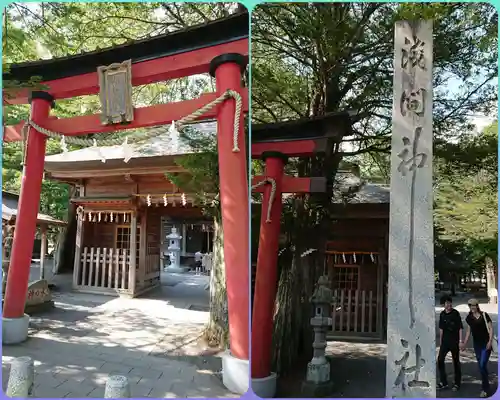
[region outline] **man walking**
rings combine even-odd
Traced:
[[[453,361],[455,382],[451,389],[454,391],[459,391],[461,383],[461,366],[459,357],[460,353],[460,347],[462,343],[462,337],[463,325],[460,313],[452,307],[452,299],[449,295],[443,298],[444,304],[444,310],[441,312],[439,322],[439,336],[440,346],[437,365],[438,363],[440,382],[437,386],[437,390],[448,389],[447,377],[445,369],[445,359],[448,353],[451,352]]]

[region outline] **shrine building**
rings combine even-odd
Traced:
[[[166,263],[165,259],[168,248],[166,237],[175,227],[181,238],[181,264],[187,266],[192,265],[196,251],[211,252],[213,239],[212,221],[203,215],[200,208],[195,205],[193,194],[183,192],[169,181],[166,173],[186,173],[175,161],[195,151],[182,141],[178,134],[173,134],[165,127],[149,129],[161,129],[162,133],[145,143],[132,145],[129,163],[124,163],[122,146],[110,146],[92,147],[49,156],[45,160],[45,177],[76,186],[76,195],[70,200],[80,216],[75,243],[75,257],[73,275],[73,288],[78,291],[103,294],[136,296],[158,286],[160,282],[160,271]],[[192,124],[191,128],[216,139],[216,122]],[[131,256],[135,251],[135,272],[131,270]],[[136,238],[135,243],[130,242],[132,237]]]

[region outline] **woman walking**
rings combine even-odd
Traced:
[[[482,383],[482,390],[480,394],[481,398],[489,397],[491,395],[490,390],[490,386],[487,366],[492,351],[493,331],[493,326],[491,318],[486,312],[481,312],[477,299],[471,299],[468,303],[470,311],[466,319],[468,326],[464,342],[461,346],[463,351],[470,335],[472,335],[473,341],[473,346],[480,372]]]

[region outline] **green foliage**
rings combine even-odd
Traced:
[[[434,129],[437,135],[455,135],[468,124],[467,115],[479,112],[495,112],[497,93],[494,79],[497,75],[497,16],[494,7],[486,3],[291,3],[276,5],[258,5],[252,15],[252,117],[254,122],[265,122],[316,115],[347,109],[357,110],[363,114],[363,120],[355,126],[354,137],[350,139],[355,151],[370,147],[375,151],[386,151],[391,131],[393,49],[393,27],[396,20],[425,18],[434,20]],[[344,155],[350,155],[353,151],[345,150]]]
[[[437,162],[435,209],[435,221],[438,231],[437,239],[445,253],[452,254],[456,253],[455,249],[460,249],[467,268],[483,269],[486,258],[498,259],[498,164],[497,160],[498,136],[498,120],[478,135],[467,137],[456,143],[447,145],[440,154],[443,158]]]
[[[176,160],[176,163],[186,171],[186,173],[166,173],[167,178],[175,185],[179,187],[184,191],[195,195],[197,205],[202,208],[207,215],[219,214],[219,207],[218,196],[219,190],[218,167],[218,158],[216,137],[208,135],[188,126],[183,131],[180,136],[182,141],[184,141],[194,152]]]

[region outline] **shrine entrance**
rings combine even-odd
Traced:
[[[122,176],[133,175],[135,168],[144,173],[134,161],[134,144],[144,142],[159,135],[158,130],[144,128],[170,126],[170,133],[175,134],[190,124],[204,120],[217,120],[217,129],[220,198],[224,236],[224,250],[228,304],[230,347],[223,359],[223,381],[227,388],[236,393],[246,393],[248,386],[248,290],[248,188],[246,148],[243,121],[248,108],[248,90],[242,86],[242,77],[248,61],[248,13],[240,13],[212,22],[112,48],[61,58],[11,65],[3,80],[25,82],[35,76],[41,78],[44,90],[18,90],[4,94],[4,102],[11,104],[31,104],[30,119],[4,129],[4,141],[25,140],[25,153],[22,185],[3,310],[3,344],[19,343],[27,339],[29,318],[24,311],[33,241],[25,238],[34,238],[44,167],[45,152],[47,137],[60,140],[64,159],[69,144],[88,148],[80,151],[94,151],[101,162],[122,166]],[[101,289],[124,290],[133,295],[141,291],[139,285],[148,285],[150,272],[154,275],[150,283],[154,285],[157,270],[148,272],[148,265],[159,265],[159,254],[151,254],[151,262],[137,254],[138,249],[145,249],[147,233],[142,225],[146,219],[140,210],[144,202],[148,203],[147,196],[137,188],[125,199],[92,199],[86,194],[76,203],[78,223],[75,257],[75,285],[80,287],[97,286]],[[135,107],[132,98],[132,87],[205,73],[215,78],[216,91],[188,100],[145,107]],[[102,110],[100,114],[78,116],[71,118],[56,118],[50,115],[56,100],[100,94]],[[99,217],[106,218],[113,235],[113,248],[123,248],[113,251],[104,243],[91,243],[93,238],[85,237],[85,225]],[[103,147],[111,148],[114,155],[106,158],[101,151]],[[148,193],[152,196],[164,196],[165,190]],[[89,178],[91,168],[81,166]],[[81,177],[80,186],[85,187],[85,177]],[[157,172],[163,176],[164,172],[160,165]]]

